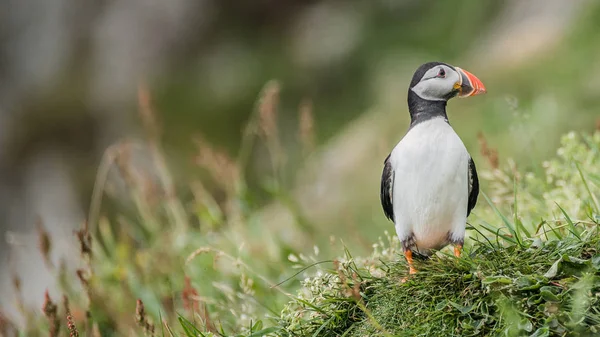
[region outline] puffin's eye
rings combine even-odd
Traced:
[[[437,76],[443,78],[445,78],[446,73],[444,69],[442,67],[439,71]]]

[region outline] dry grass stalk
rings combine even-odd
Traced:
[[[259,107],[259,126],[261,135],[268,139],[278,139],[277,130],[277,111],[279,103],[280,84],[276,81],[272,80],[267,83],[263,91]]]
[[[205,225],[210,226],[211,231],[215,227],[222,222],[223,218],[223,211],[213,196],[204,186],[201,181],[195,181],[191,183],[191,191],[194,197],[195,203],[203,208],[209,209],[215,218],[213,222],[206,222]]]
[[[200,255],[207,253],[212,252],[212,249],[209,247],[202,247],[197,249],[189,255],[186,259],[185,264],[186,264],[190,263],[193,259]]]
[[[74,320],[69,307],[69,303],[68,299],[65,295],[63,298],[67,322],[67,327],[69,332],[69,336],[72,337],[79,337],[79,332],[75,324],[74,325]]]
[[[1,310],[0,313],[0,336],[4,336],[8,334],[6,331],[9,329],[10,322],[5,316]]]
[[[142,194],[146,203],[152,208],[157,206],[163,194],[161,190],[154,180],[150,177],[146,175],[142,175],[141,180],[141,186]]]
[[[139,298],[136,303],[136,317],[135,315],[137,325],[142,328],[146,336],[154,336],[155,327],[154,326],[148,319],[146,316],[145,309],[143,303]]]
[[[218,183],[231,197],[235,192],[237,183],[240,179],[240,171],[237,163],[233,160],[223,151],[215,149],[206,141],[201,136],[195,137],[195,142],[198,149],[198,154],[195,159],[195,163],[209,172],[217,184]]]
[[[352,275],[353,282],[353,286],[351,289],[351,295],[354,300],[357,301],[357,302],[362,300],[361,294],[360,293],[360,289],[361,281],[359,280],[357,275],[356,272],[353,272]]]
[[[0,336],[6,336],[8,335],[8,331],[10,328],[10,322],[5,316],[1,310],[0,313]]]
[[[76,275],[84,288],[87,299],[87,307],[85,313],[85,322],[84,331],[86,335],[90,335],[92,331],[92,325],[90,308],[92,304],[92,295],[89,281],[92,275],[92,268],[91,264],[92,256],[92,238],[89,229],[87,221],[83,223],[82,229],[75,231],[76,235],[80,244],[80,252],[86,264],[86,268],[76,270]]]
[[[191,280],[189,276],[185,276],[185,280],[184,287],[182,294],[184,309],[188,311],[191,315],[198,314],[203,321],[205,325],[206,331],[217,332],[216,328],[209,316],[206,304],[204,302],[200,307],[200,299],[199,295],[197,291],[191,284]]]
[[[185,213],[185,209],[177,197],[176,188],[161,149],[159,141],[161,130],[157,121],[152,104],[150,92],[143,81],[138,88],[138,102],[140,111],[140,115],[145,129],[148,136],[148,144],[156,171],[162,187],[167,198],[166,209],[170,221],[175,224],[178,229],[183,230],[188,227],[189,223]]]
[[[218,331],[215,325],[212,321],[208,312],[208,309],[206,303],[203,303],[201,308],[200,315],[201,319],[204,321],[205,325],[205,329],[210,332],[216,333]]]
[[[489,147],[486,139],[482,132],[479,132],[477,136],[480,147],[480,151],[481,155],[485,157],[487,160],[489,164],[493,169],[497,169],[499,165],[499,162],[497,150]]]
[[[352,278],[353,286],[351,287],[348,283],[348,279],[344,273],[341,269],[339,260],[335,259],[333,263],[335,269],[337,273],[341,283],[344,290],[344,294],[346,297],[350,297],[357,301],[361,301],[362,298],[360,294],[360,287],[361,283],[358,279],[358,275],[354,272],[352,274]]]
[[[27,316],[29,312],[28,311],[23,298],[22,287],[22,285],[20,277],[13,270],[12,275],[12,283],[14,290],[16,305],[20,312],[26,316]]]
[[[302,146],[302,150],[305,155],[313,151],[315,146],[315,131],[314,122],[313,107],[312,102],[308,99],[306,99],[301,102],[299,109],[299,132],[298,136]]]
[[[0,337],[17,336],[18,336],[18,331],[14,324],[6,317],[2,311],[0,311]]]
[[[272,159],[274,172],[278,172],[282,168],[284,161],[284,154],[279,139],[277,121],[279,102],[280,86],[277,81],[271,80],[266,84],[259,102],[259,136],[264,139],[267,145],[269,153]]]
[[[185,276],[183,292],[182,293],[182,298],[185,311],[186,309],[190,314],[199,313],[199,303],[197,299],[198,293],[196,289],[191,285],[191,281],[189,276]]]
[[[157,122],[153,109],[150,92],[147,86],[144,82],[141,82],[138,87],[138,97],[139,111],[142,122],[149,138],[154,141],[158,140],[160,133],[160,129]]]
[[[53,265],[50,256],[51,251],[52,247],[52,242],[48,232],[47,231],[44,226],[41,218],[38,216],[36,223],[36,227],[38,235],[38,246],[43,258],[45,263],[48,268],[52,269]]]
[[[49,295],[48,291],[47,289],[44,296],[45,298],[42,308],[44,314],[48,321],[49,327],[49,337],[57,337],[59,333],[60,327],[60,320],[58,314],[57,305],[53,303]]]
[[[115,152],[115,162],[120,173],[126,185],[130,188],[136,187],[136,181],[134,173],[132,170],[131,161],[131,152],[132,144],[129,142],[120,143]]]
[[[95,323],[93,324],[92,333],[92,337],[102,337],[99,327],[97,323]]]
[[[163,192],[151,177],[144,173],[135,170],[131,161],[132,154],[135,144],[130,141],[125,141],[118,144],[115,153],[115,160],[116,166],[119,171],[120,175],[128,188],[135,191],[140,191],[145,201],[150,207],[155,206],[158,202],[160,197],[164,196]]]
[[[343,273],[340,268],[340,263],[338,259],[335,259],[333,262],[334,268],[336,271],[340,280],[342,283],[346,283],[346,277]]]
[[[88,226],[86,224],[82,229],[75,231],[75,233],[77,237],[80,244],[80,251],[82,255],[82,256],[86,257],[91,258],[92,254],[92,240],[91,235],[88,231],[86,227]]]
[[[17,293],[21,293],[21,280],[19,276],[17,275],[13,275],[12,281],[13,287]]]
[[[163,318],[161,321],[162,325],[163,325],[164,329],[165,330],[167,331],[169,336],[174,337],[175,337],[175,335],[167,321]]]
[[[89,281],[85,274],[86,274],[86,271],[82,269],[77,269],[76,272],[78,278],[84,287],[85,288],[87,289],[89,286]]]

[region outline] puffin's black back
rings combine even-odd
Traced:
[[[451,68],[453,68],[453,67],[445,63],[441,62],[429,62],[421,65],[415,72],[410,83],[410,88],[411,88],[418,84],[418,83],[425,73],[430,69],[438,65],[445,65]]]

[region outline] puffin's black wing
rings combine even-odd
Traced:
[[[392,166],[390,162],[390,155],[388,155],[384,162],[384,167],[381,180],[381,186],[380,197],[383,210],[386,216],[389,220],[394,221],[393,202],[392,204],[393,198],[394,172]]]
[[[469,161],[469,196],[468,201],[467,216],[469,216],[470,212],[476,205],[479,192],[479,183],[476,168],[474,162],[470,156]]]

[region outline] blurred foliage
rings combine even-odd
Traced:
[[[470,333],[512,331],[511,319],[519,320],[519,329],[555,332],[596,329],[598,318],[591,313],[586,321],[580,321],[581,308],[575,310],[570,304],[579,293],[567,290],[571,288],[593,293],[595,281],[578,281],[584,267],[595,267],[596,227],[600,218],[598,205],[600,134],[567,134],[556,158],[545,164],[545,175],[522,174],[512,166],[481,170],[481,179],[492,187],[489,194],[497,205],[485,196],[490,208],[480,199],[479,211],[466,246],[467,257],[454,261],[437,257],[423,264],[424,273],[407,285],[421,289],[410,295],[401,288],[389,286],[406,272],[404,264],[398,261],[398,240],[389,236],[373,246],[374,252],[366,257],[352,257],[353,248],[343,246],[333,237],[327,246],[315,245],[309,254],[292,250],[270,228],[253,225],[261,208],[248,201],[250,195],[240,169],[245,156],[234,158],[198,139],[199,153],[196,162],[217,185],[223,196],[218,202],[199,180],[190,182],[191,198],[179,198],[158,139],[160,133],[149,91],[141,86],[139,95],[141,115],[146,129],[146,141],[125,141],[109,148],[100,168],[88,223],[77,234],[83,260],[82,266],[48,266],[61,281],[65,297],[70,299],[72,315],[56,308],[57,300],[47,297],[44,309],[49,325],[35,324],[41,319],[22,307],[29,323],[25,332],[29,336],[41,335],[56,325],[57,316],[69,315],[71,330],[77,328],[86,334],[112,335],[134,330],[153,336],[159,329],[182,330],[189,336],[201,334],[244,335],[262,334],[321,335],[366,331],[384,331],[400,328],[458,331]],[[274,198],[282,198],[289,207],[294,207],[277,175],[281,167],[279,142],[276,131],[278,84],[272,81],[266,85],[256,110],[244,134],[244,144],[264,142],[270,150],[273,175],[264,178]],[[406,316],[389,315],[397,310],[397,298],[411,299],[425,311],[437,302],[431,316],[423,315],[430,326],[413,321],[411,311],[405,311]],[[125,206],[119,213],[101,217],[101,205],[104,192]],[[344,258],[322,260],[321,248],[330,251],[344,248]],[[49,255],[52,245],[40,226],[42,255]],[[151,165],[136,165],[135,155],[140,152],[149,154]],[[448,294],[447,279],[457,278],[456,293]],[[534,290],[541,301],[529,303],[517,295],[530,296]],[[565,302],[570,314],[562,315],[554,303]],[[575,275],[560,267],[578,265]],[[510,310],[503,304],[515,301],[521,306]],[[293,295],[300,279],[303,287],[298,295]],[[491,166],[497,165],[493,156],[487,156]],[[450,326],[448,322],[462,322],[459,328]],[[129,197],[123,200],[121,190],[127,191]],[[596,301],[585,304],[594,310]],[[440,295],[445,301],[429,300]],[[499,279],[500,288],[491,287]],[[118,179],[107,179],[112,172]],[[289,272],[295,268],[300,269],[295,275]]]
[[[388,234],[373,245],[373,253],[364,257],[352,256],[352,247],[341,246],[335,237],[330,239],[329,250],[344,250],[343,258],[323,259],[320,247],[314,245],[310,254],[290,250],[264,227],[260,233],[248,224],[255,220],[253,207],[242,207],[245,194],[242,181],[221,181],[230,201],[220,206],[198,181],[193,183],[194,195],[190,202],[172,197],[169,171],[160,169],[154,186],[147,167],[140,171],[130,160],[134,149],[148,147],[157,168],[165,164],[158,143],[150,136],[145,143],[123,143],[109,149],[107,167],[117,170],[130,194],[132,211],[96,221],[98,213],[92,212],[89,224],[98,224],[97,229],[85,227],[77,233],[83,264],[74,273],[72,266],[48,266],[61,280],[66,297],[71,300],[71,315],[48,295],[43,309],[49,323],[23,308],[29,323],[24,333],[28,336],[44,335],[53,330],[62,315],[70,316],[70,327],[88,335],[119,335],[132,330],[141,335],[155,335],[163,330],[177,335],[181,331],[188,336],[259,336],[360,335],[376,333],[396,335],[442,331],[449,335],[508,334],[534,333],[543,336],[568,332],[593,333],[599,328],[597,292],[598,262],[598,208],[600,132],[591,135],[570,133],[565,136],[557,157],[546,163],[546,175],[522,174],[510,166],[482,172],[481,178],[491,185],[490,197],[499,200],[497,206],[488,199],[489,207],[481,200],[479,216],[470,228],[471,238],[466,241],[464,257],[456,260],[442,252],[431,260],[419,263],[420,272],[403,285],[399,281],[407,272],[397,238]],[[204,143],[201,148],[208,161],[199,161],[215,177],[235,163]],[[264,119],[269,112],[269,89],[265,91],[257,119],[259,127],[253,137],[266,136]],[[48,254],[52,246],[40,227],[42,254]],[[587,197],[574,200],[571,195],[587,192]],[[515,187],[527,183],[533,192]],[[545,219],[537,223],[531,214],[538,214]],[[295,296],[296,286],[301,279],[301,288]],[[551,200],[557,208],[544,205]],[[512,188],[512,198],[505,197]]]
[[[82,265],[49,266],[69,299],[74,325],[86,335],[161,334],[216,335],[256,335],[257,330],[274,334],[341,333],[352,326],[353,331],[392,331],[396,322],[385,321],[396,308],[393,299],[404,299],[416,305],[431,305],[424,297],[408,296],[405,289],[421,290],[420,295],[448,297],[434,308],[452,322],[465,319],[464,332],[503,330],[504,315],[513,315],[527,332],[587,328],[598,324],[596,311],[579,323],[580,309],[568,305],[596,287],[589,279],[558,267],[573,264],[592,268],[590,274],[597,278],[597,261],[587,253],[599,247],[591,234],[598,221],[599,136],[583,132],[564,135],[558,156],[552,156],[561,135],[572,129],[592,131],[598,114],[597,46],[600,5],[592,3],[555,51],[512,69],[474,69],[491,93],[481,100],[451,102],[449,109],[450,120],[476,160],[490,207],[482,195],[471,219],[469,256],[457,261],[437,257],[416,281],[438,273],[429,283],[397,285],[392,280],[403,275],[395,238],[388,237],[386,243],[375,240],[391,224],[372,210],[378,208],[376,194],[366,194],[364,205],[351,209],[342,229],[336,223],[321,232],[307,223],[292,196],[296,174],[315,147],[306,139],[314,139],[318,150],[347,124],[371,108],[390,115],[381,137],[391,147],[401,137],[408,117],[404,106],[388,106],[379,95],[382,63],[398,81],[405,80],[419,63],[432,58],[458,64],[479,34],[497,14],[502,2],[379,1],[366,4],[335,2],[333,9],[342,9],[360,28],[350,51],[327,62],[306,62],[292,54],[293,44],[286,36],[295,6],[281,18],[266,14],[272,21],[260,24],[242,14],[246,9],[233,11],[237,24],[219,28],[212,44],[225,44],[223,53],[199,58],[199,45],[180,47],[166,70],[148,79],[156,104],[155,110],[147,89],[140,90],[139,105],[145,139],[126,139],[110,147],[101,163],[91,203],[90,219],[80,234]],[[89,148],[94,144],[73,142],[91,137],[96,121],[84,119],[84,129],[35,119],[39,112],[60,111],[63,117],[85,108],[72,96],[80,82],[65,80],[48,95],[50,104],[32,104],[9,154],[16,158],[36,149],[40,129],[70,136],[59,144]],[[296,226],[284,229],[286,235],[308,234],[301,251],[291,248],[274,229],[264,226],[258,215],[273,200],[290,209]],[[48,296],[44,318],[22,307],[28,324],[23,334],[30,336],[47,335],[57,318],[65,316],[65,304]],[[450,277],[467,290],[484,289],[477,293],[447,294],[441,285]],[[566,316],[554,315],[556,301],[568,304]],[[302,109],[310,109],[311,127],[302,127]],[[521,306],[511,309],[497,301],[507,298]],[[409,312],[404,312],[404,324],[419,322]],[[527,295],[541,300],[533,304],[519,302]],[[543,276],[557,262],[556,275]],[[535,271],[522,269],[528,262],[539,267]],[[334,256],[344,248],[344,256],[332,264]],[[86,167],[86,161],[73,154],[74,161]],[[311,134],[298,140],[299,129]],[[0,331],[10,324],[0,318]],[[485,241],[486,237],[498,238],[499,243]],[[487,260],[491,250],[499,254]],[[595,300],[588,307],[598,309]]]

